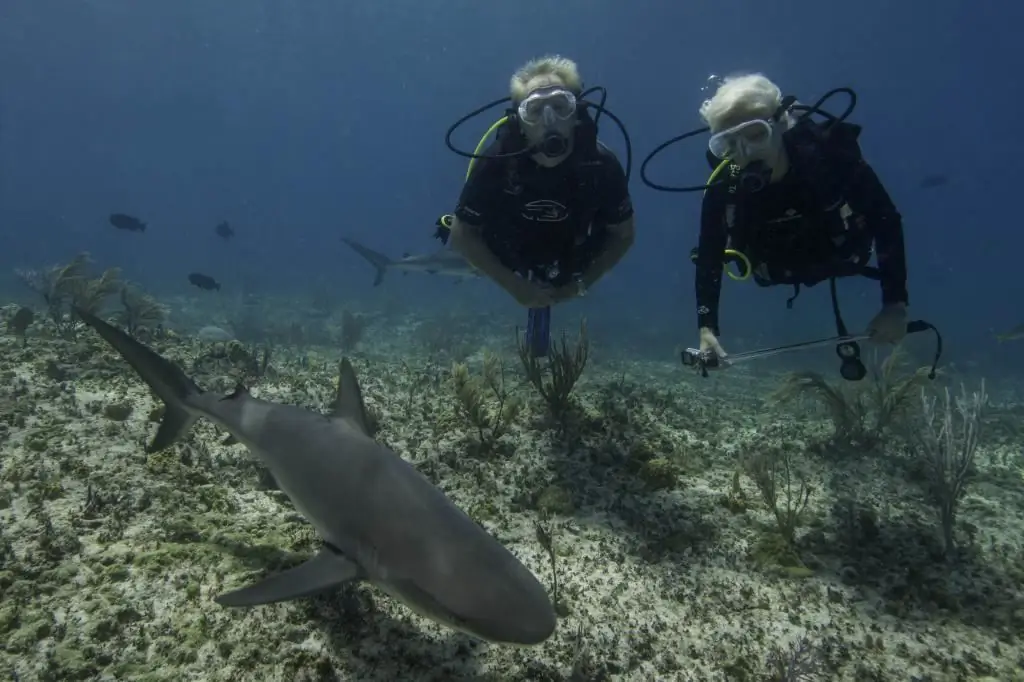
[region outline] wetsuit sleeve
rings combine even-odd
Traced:
[[[501,192],[502,172],[501,160],[481,158],[476,160],[473,169],[463,187],[454,215],[463,223],[478,227],[493,220],[498,206]],[[495,142],[482,153],[486,155],[500,154],[499,144]]]
[[[614,154],[604,149],[603,175],[598,197],[599,203],[595,221],[605,225],[616,225],[624,222],[633,216],[634,211],[626,177],[622,166]]]
[[[708,189],[705,193],[701,209],[701,220],[696,263],[695,286],[698,327],[709,327],[716,336],[720,335],[718,312],[723,270],[723,257],[728,241],[728,233],[726,221],[726,189],[724,184],[719,184]]]
[[[908,303],[906,257],[901,216],[877,175],[868,163],[862,160],[858,165],[847,191],[847,201],[852,211],[862,216],[873,239],[880,276],[883,304]]]

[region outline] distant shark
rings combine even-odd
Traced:
[[[490,642],[524,645],[540,644],[552,634],[557,621],[545,588],[522,563],[401,457],[368,436],[366,412],[355,373],[348,359],[342,359],[336,403],[330,415],[253,398],[242,386],[226,397],[204,392],[174,364],[111,325],[83,311],[75,312],[121,355],[166,405],[165,415],[147,452],[161,451],[183,438],[200,416],[215,422],[260,459],[296,507],[326,543],[319,553],[305,563],[215,598],[221,606],[252,606],[311,596],[356,580],[367,580],[424,617]]]
[[[400,260],[391,260],[388,256],[372,250],[353,240],[346,238],[341,238],[345,243],[371,263],[376,268],[375,287],[380,284],[388,270],[396,270],[406,272],[419,272],[431,274],[437,274],[462,278],[479,277],[480,273],[474,268],[457,252],[449,248],[444,248],[432,254],[416,255],[404,255]]]

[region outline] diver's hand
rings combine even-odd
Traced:
[[[869,322],[867,331],[872,341],[882,343],[897,344],[906,336],[907,319],[906,305],[902,303],[885,304],[879,313]]]
[[[557,303],[567,301],[584,295],[585,290],[578,282],[573,282],[566,285],[549,290],[553,302]]]
[[[699,349],[703,352],[711,351],[720,359],[725,359],[727,355],[717,338],[710,328],[703,326],[700,330]]]
[[[552,305],[555,301],[552,289],[543,287],[522,277],[517,276],[514,281],[510,281],[506,289],[515,299],[521,305],[528,308],[543,308]]]

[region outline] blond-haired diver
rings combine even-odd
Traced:
[[[795,289],[787,304],[791,307],[801,288],[829,280],[838,338],[851,338],[839,313],[835,284],[838,278],[859,275],[879,281],[882,307],[868,324],[866,334],[879,342],[898,343],[907,332],[907,269],[901,216],[875,172],[863,157],[858,141],[861,127],[846,121],[856,103],[855,93],[847,88],[833,89],[812,106],[801,105],[761,73],[726,78],[711,98],[702,103],[699,113],[708,127],[681,135],[656,148],[644,162],[640,176],[651,188],[667,191],[704,191],[698,244],[691,255],[696,265],[695,298],[700,350],[722,358],[727,356],[719,340],[719,301],[723,270],[734,280],[752,278],[759,286],[788,285]],[[694,187],[667,187],[649,181],[646,170],[649,161],[667,145],[709,131],[708,160],[714,170],[707,184]],[[838,343],[842,375],[854,381],[865,376],[856,342]],[[821,108],[827,99],[840,92],[850,97],[849,107],[838,117]]]
[[[450,149],[472,160],[454,215],[442,217],[438,224],[443,240],[450,235],[452,246],[522,305],[537,310],[584,294],[627,253],[635,238],[633,208],[627,185],[627,174],[615,155],[597,139],[597,118],[605,113],[621,127],[621,123],[600,104],[588,102],[585,95],[603,88],[585,90],[576,64],[563,56],[552,56],[531,60],[511,76],[510,95],[466,115],[449,129],[446,141]],[[504,117],[491,127],[473,154],[452,146],[451,133],[464,122],[490,108],[510,101]],[[486,149],[482,149],[492,131],[497,135]]]

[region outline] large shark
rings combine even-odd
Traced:
[[[297,509],[311,523],[325,543],[321,551],[306,563],[215,598],[220,605],[239,607],[270,603],[313,595],[355,580],[367,580],[425,617],[490,642],[524,645],[539,644],[551,635],[557,622],[549,596],[535,575],[406,461],[368,436],[366,412],[355,373],[347,359],[342,359],[336,403],[330,415],[254,398],[241,386],[228,396],[205,393],[175,365],[114,326],[81,311],[80,318],[116,349],[166,405],[165,415],[147,452],[161,451],[184,437],[198,418],[207,418],[228,432],[261,460]]]
[[[388,256],[372,250],[353,240],[343,237],[341,240],[362,256],[376,268],[374,286],[379,286],[388,270],[444,275],[461,278],[479,277],[480,273],[474,268],[457,252],[449,248],[444,248],[432,254],[416,255],[406,255],[398,260],[391,260]]]

